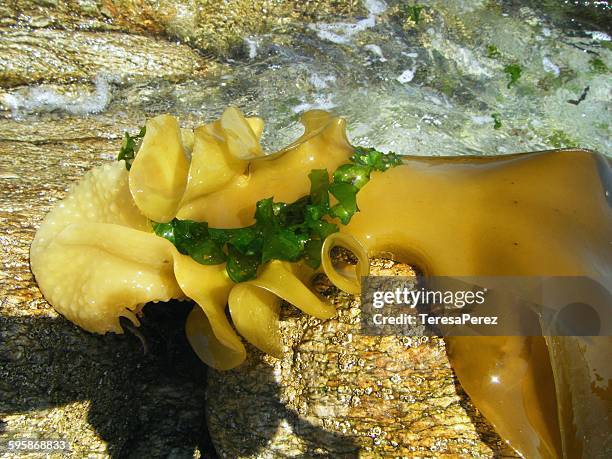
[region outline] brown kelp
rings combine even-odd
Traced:
[[[122,161],[94,169],[50,212],[37,233],[31,249],[31,265],[43,294],[58,311],[85,329],[98,333],[121,332],[120,315],[138,324],[137,316],[146,302],[190,298],[197,303],[186,323],[187,336],[200,359],[217,369],[230,369],[242,363],[246,351],[237,333],[262,350],[275,356],[282,352],[278,327],[280,299],[290,302],[304,312],[323,319],[333,316],[335,310],[310,288],[308,279],[321,270],[343,291],[358,293],[360,276],[368,273],[368,258],[383,253],[415,266],[427,276],[582,276],[600,281],[609,276],[612,265],[609,161],[590,151],[562,150],[493,157],[398,157],[353,147],[345,136],[345,121],[318,110],[303,115],[304,135],[280,152],[264,156],[258,141],[264,125],[259,118],[246,118],[236,109],[228,108],[219,120],[192,130],[181,129],[176,118],[165,115],[150,120],[142,132],[142,144],[137,148],[138,137],[126,137]],[[460,382],[480,410],[517,452],[528,457],[593,457],[610,448],[610,337],[553,337],[548,329],[539,337],[447,336],[450,359]],[[329,254],[337,244],[353,251],[359,260],[355,277],[336,271]]]

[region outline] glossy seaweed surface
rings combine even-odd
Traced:
[[[610,162],[595,153],[578,150],[560,150],[490,158],[407,158],[404,166],[375,177],[359,196],[360,211],[346,230],[367,246],[371,253],[388,252],[423,269],[428,275],[453,276],[587,276],[594,279],[609,279],[612,262],[612,215],[609,202]],[[461,384],[481,411],[509,444],[525,457],[597,457],[610,448],[612,355],[610,337],[458,337],[446,337],[451,362]],[[381,217],[392,213],[394,218],[380,225]],[[387,199],[379,199],[382,190],[386,190]]]

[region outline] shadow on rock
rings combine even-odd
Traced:
[[[326,457],[341,459],[351,459],[359,457],[361,447],[355,438],[338,432],[344,427],[338,425],[320,426],[324,418],[334,418],[334,414],[349,407],[345,405],[339,406],[337,400],[323,396],[318,407],[309,407],[315,410],[314,416],[304,416],[297,412],[295,406],[288,406],[287,400],[296,401],[300,398],[292,384],[280,383],[279,365],[285,365],[266,355],[246,342],[247,359],[240,367],[222,373],[211,368],[208,379],[206,415],[208,428],[219,455],[224,458],[291,457],[309,458]],[[302,312],[285,303],[281,315],[281,321],[291,316],[302,316]],[[306,367],[295,377],[308,379],[307,372],[316,370]],[[326,387],[320,387],[325,392]]]
[[[184,335],[185,319],[192,306],[189,302],[172,302],[146,305],[142,325],[135,333],[96,335],[85,332],[62,318],[0,317],[0,439],[32,438],[34,434],[41,439],[62,437],[58,431],[65,432],[64,438],[73,443],[72,452],[88,454],[88,445],[83,443],[79,430],[91,426],[99,437],[106,442],[110,457],[193,457],[196,448],[207,459],[219,457],[209,437],[205,417],[207,368],[192,351]],[[316,457],[318,445],[341,444],[346,454],[337,457],[356,457],[356,448],[349,439],[340,439],[335,435],[313,425],[285,408],[279,400],[279,389],[271,373],[265,375],[264,388],[273,400],[269,410],[254,413],[266,427],[257,431],[258,439],[254,448],[245,454],[261,453],[280,426],[282,419],[290,423],[297,435],[303,435],[309,445],[308,457]],[[67,411],[71,402],[88,401],[89,410],[80,406],[72,409],[83,411],[74,415],[61,410],[61,419],[45,420],[45,411],[58,406]],[[28,432],[11,427],[8,417],[17,413],[25,414]],[[233,387],[218,388],[219,396],[230,398],[240,396]],[[227,435],[235,435],[236,429],[230,429]],[[242,432],[246,438],[254,432]],[[86,415],[87,423],[80,420]]]
[[[147,306],[140,331],[149,351],[144,354],[142,343],[133,334],[100,336],[85,332],[62,318],[0,317],[0,392],[0,417],[5,418],[12,414],[38,411],[61,406],[68,410],[68,404],[78,401],[88,401],[87,422],[107,444],[110,457],[192,457],[196,446],[207,457],[214,457],[204,424],[204,398],[207,369],[192,352],[184,336],[183,325],[191,305],[175,302],[166,304],[152,304]],[[78,416],[66,415],[63,411],[61,419],[46,422],[33,413],[26,414],[28,432],[11,430],[8,422],[2,422],[4,439],[10,438],[31,437],[34,431],[40,439],[60,437],[57,428],[65,433],[65,440],[83,442],[79,433],[83,428]],[[86,453],[88,445],[79,444],[72,447],[74,452]]]
[[[208,397],[223,398],[223,403],[212,403],[207,408],[208,425],[219,454],[222,458],[289,457],[311,458],[322,457],[331,457],[339,459],[349,459],[358,458],[360,447],[352,438],[327,430],[302,417],[280,401],[281,388],[275,378],[273,367],[263,362],[261,352],[248,345],[247,350],[249,356],[244,364],[236,369],[223,373],[212,370],[209,380]]]

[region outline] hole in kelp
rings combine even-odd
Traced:
[[[333,246],[330,250],[329,254],[333,269],[342,275],[351,279],[355,279],[355,267],[358,262],[356,255],[350,250],[341,246]],[[335,295],[340,295],[345,294],[339,288],[334,285],[325,273],[321,272],[315,274],[311,280],[310,283],[314,290],[320,295],[324,297],[331,297]]]
[[[330,256],[333,268],[340,274],[343,276],[353,280],[356,279],[355,265],[357,265],[358,261],[357,256],[350,250],[341,246],[334,246],[330,251]]]
[[[555,334],[562,336],[599,336],[601,329],[601,319],[597,310],[590,305],[578,302],[574,302],[567,305],[558,312],[554,324]]]

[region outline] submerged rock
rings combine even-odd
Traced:
[[[291,307],[284,307],[281,323],[285,354],[280,360],[263,355],[250,347],[247,362],[236,369],[226,372],[209,371],[207,394],[207,421],[211,437],[218,454],[225,458],[244,457],[253,458],[298,457],[412,457],[417,456],[454,457],[458,456],[489,457],[503,453],[511,455],[495,432],[473,407],[457,383],[448,361],[443,340],[425,336],[363,336],[359,329],[360,308],[358,299],[338,291],[320,278],[317,287],[338,309],[338,317],[325,321],[304,316]],[[408,266],[380,259],[372,262],[372,273],[382,275],[415,275]]]
[[[107,75],[112,81],[121,82],[129,78],[135,80],[158,78],[170,81],[178,81],[201,74],[207,67],[207,61],[187,46],[147,37],[120,33],[105,33],[83,32],[43,29],[24,30],[16,29],[0,29],[0,61],[7,64],[0,67],[0,84],[6,87],[43,82],[66,83],[77,80],[86,81],[93,80],[96,75]]]

